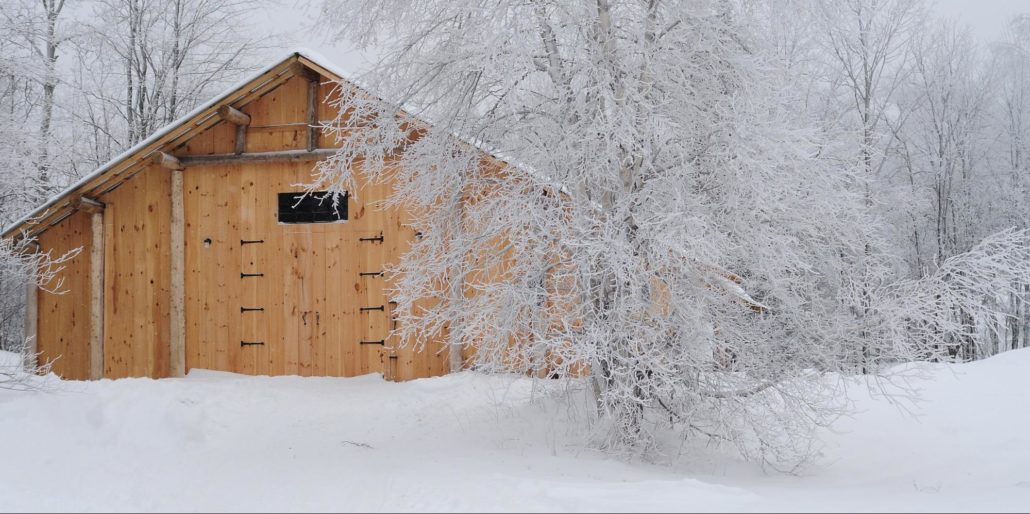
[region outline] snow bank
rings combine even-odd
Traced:
[[[15,368],[20,368],[22,365],[22,357],[17,353],[0,350],[0,369],[11,370]]]
[[[351,379],[244,377],[225,373],[195,372],[185,379],[65,382],[52,393],[0,391],[0,451],[6,465],[0,467],[0,511],[101,510],[352,511],[468,510],[577,511],[933,510],[1025,510],[1030,501],[1030,413],[1023,395],[1030,385],[1030,351],[1016,351],[974,365],[925,367],[924,399],[917,418],[873,398],[862,383],[851,389],[860,412],[822,436],[827,449],[820,463],[802,477],[767,474],[724,451],[671,455],[659,463],[618,460],[587,450],[568,411],[584,407],[547,399],[552,382],[465,373],[398,384],[370,375]]]

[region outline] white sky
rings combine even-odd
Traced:
[[[1009,19],[1016,14],[1025,13],[1030,13],[1030,0],[937,0],[936,10],[941,14],[955,19],[970,26],[975,36],[982,42],[988,42],[999,39]]]
[[[310,25],[317,16],[321,0],[268,0],[271,6],[256,14],[258,23],[285,34],[284,40],[276,42],[269,51],[268,59],[279,57],[288,51],[300,47],[309,48],[323,55],[336,65],[356,75],[369,62],[359,53],[352,50],[346,42],[332,43],[326,41],[323,35],[314,30]],[[930,0],[936,12],[969,25],[975,37],[983,43],[999,39],[1009,19],[1017,13],[1030,13],[1030,0]]]
[[[314,29],[312,20],[317,19],[321,0],[266,0],[272,5],[256,15],[256,22],[259,26],[264,25],[273,31],[283,32],[284,40],[272,43],[273,47],[269,50],[268,60],[280,57],[289,51],[301,48],[313,50],[327,58],[333,64],[355,75],[367,66],[368,62],[363,55],[351,48],[347,42],[327,42],[324,34]]]

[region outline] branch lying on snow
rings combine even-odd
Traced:
[[[358,442],[347,440],[341,440],[341,444],[351,445],[356,447],[370,449],[374,449],[374,447],[366,443]]]

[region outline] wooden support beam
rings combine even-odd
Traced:
[[[321,74],[299,61],[292,64],[290,70],[293,75],[307,81],[307,107],[306,114],[307,136],[307,148],[310,152],[318,148],[318,136],[319,130],[317,118],[318,96],[318,91],[321,80]]]
[[[96,200],[80,194],[75,200],[74,205],[76,209],[92,214],[104,211],[105,204]]]
[[[180,170],[184,169],[183,163],[176,156],[163,152],[158,151],[152,158],[152,162],[155,164],[170,170]]]
[[[224,120],[238,126],[245,126],[251,124],[251,116],[229,105],[220,106],[217,111],[218,115]]]
[[[320,81],[320,74],[299,61],[297,61],[290,65],[290,72],[295,76],[300,77],[306,80],[316,82]]]
[[[224,164],[229,164],[247,162],[303,161],[308,160],[322,160],[336,153],[337,149],[329,149],[324,148],[311,150],[292,150],[234,154],[223,154],[188,156],[182,156],[178,159],[184,167],[199,165]]]
[[[38,293],[39,289],[36,283],[36,270],[33,269],[26,285],[24,331],[25,342],[26,346],[26,355],[30,362],[24,363],[32,369],[39,364],[37,359],[38,347]]]
[[[171,270],[170,293],[170,342],[169,377],[185,377],[186,369],[185,318],[184,306],[185,302],[184,270],[185,266],[184,245],[184,225],[183,172],[179,170],[173,170],[171,177],[171,226],[170,247],[171,257],[170,264]]]
[[[236,125],[234,153],[238,155],[245,151],[246,143],[247,130],[252,120],[251,116],[229,105],[223,105],[217,111],[219,115],[223,120]]]
[[[312,151],[318,147],[318,135],[320,130],[317,119],[318,95],[319,83],[316,79],[308,82],[307,93],[307,150]]]
[[[97,380],[103,378],[104,374],[104,251],[104,210],[99,210],[92,213],[91,222],[92,237],[90,252],[90,346],[89,373],[90,379]]]
[[[247,125],[236,125],[235,141],[234,152],[237,155],[244,153],[246,146],[246,138],[248,127]]]

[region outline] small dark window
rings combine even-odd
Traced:
[[[306,194],[298,192],[278,193],[278,221],[282,223],[293,224],[334,222],[348,219],[347,206],[348,195],[344,194],[339,200],[338,205],[334,208],[332,195],[325,192],[314,192]]]

